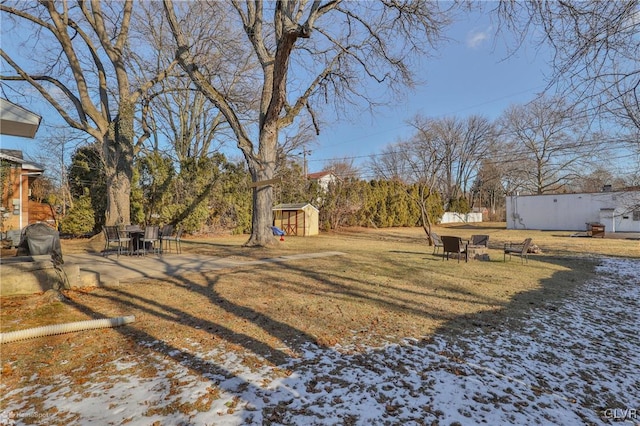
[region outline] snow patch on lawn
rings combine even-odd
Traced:
[[[640,323],[640,264],[639,260],[606,258],[597,268],[597,279],[578,286],[573,294],[531,309],[502,329],[469,328],[456,335],[441,333],[426,341],[406,339],[405,344],[373,348],[363,353],[344,353],[343,348],[324,349],[310,345],[295,349],[299,355],[284,366],[274,367],[250,352],[198,351],[199,344],[190,341],[189,348],[172,348],[165,357],[157,351],[153,356],[153,374],[142,374],[136,369],[136,356],[114,360],[107,370],[115,373],[108,377],[98,370],[84,385],[74,385],[70,377],[61,377],[57,389],[32,385],[6,392],[2,399],[9,402],[0,416],[0,424],[48,423],[149,425],[156,421],[166,424],[212,425],[269,424],[430,424],[434,421],[444,424],[477,424],[560,425],[626,423],[640,424],[640,364],[638,330]],[[45,400],[44,409],[56,409],[55,419],[47,419],[23,403],[30,394],[40,394]],[[143,344],[150,348],[164,343],[156,341]]]

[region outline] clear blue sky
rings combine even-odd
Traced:
[[[432,117],[440,117],[454,115],[462,117],[473,114],[484,115],[491,119],[497,118],[511,103],[524,103],[533,99],[545,86],[545,74],[549,69],[544,58],[533,48],[523,48],[514,56],[509,57],[503,40],[493,41],[495,30],[488,14],[471,13],[451,27],[448,36],[451,41],[443,45],[437,56],[426,60],[419,78],[426,83],[415,88],[405,100],[393,106],[377,110],[373,116],[368,114],[355,115],[359,118],[323,126],[315,144],[306,148],[312,152],[308,157],[309,172],[322,170],[327,160],[356,157],[355,164],[363,163],[369,155],[377,153],[386,145],[408,136],[411,132],[405,122],[417,113]],[[38,152],[38,142],[26,139],[2,136],[1,148],[20,149],[34,158]],[[55,113],[41,105],[22,105],[44,115],[44,123],[61,122],[60,117],[50,115]],[[46,138],[46,128],[41,126],[36,139]],[[236,150],[230,150],[235,156],[240,155]]]
[[[430,117],[482,115],[494,120],[511,104],[530,102],[547,87],[545,78],[550,71],[546,57],[531,46],[523,47],[514,56],[510,57],[504,40],[494,40],[495,29],[488,14],[474,13],[451,27],[448,36],[452,40],[441,48],[438,56],[426,61],[421,77],[426,83],[412,90],[406,100],[392,107],[378,110],[373,117],[364,115],[356,122],[350,123],[344,122],[323,128],[316,145],[309,148],[312,152],[308,158],[310,171],[321,170],[327,159],[346,157],[363,157],[377,153],[388,144],[409,136],[411,132],[405,122],[418,113]],[[367,158],[354,158],[356,165]],[[512,46],[513,40],[507,40]]]

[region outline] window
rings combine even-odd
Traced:
[[[638,209],[633,211],[633,221],[640,221],[640,209]]]

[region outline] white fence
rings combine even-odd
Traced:
[[[464,214],[455,212],[445,212],[440,222],[441,224],[454,223],[463,223],[482,222],[482,213],[468,213]]]

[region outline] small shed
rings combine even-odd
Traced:
[[[296,203],[291,204],[280,204],[273,207],[274,225],[284,231],[286,235],[297,236],[309,236],[318,235],[319,231],[319,209],[308,203]]]

